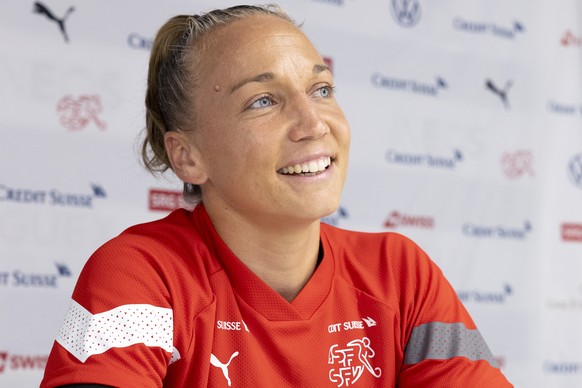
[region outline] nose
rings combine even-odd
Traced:
[[[292,124],[289,133],[289,138],[293,141],[309,140],[318,139],[330,132],[330,128],[326,122],[322,117],[320,110],[317,105],[319,103],[307,97],[302,98],[298,98],[292,106],[289,113]]]

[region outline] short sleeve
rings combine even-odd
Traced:
[[[512,386],[502,374],[490,350],[469,314],[457,296],[454,290],[435,263],[419,248],[410,241],[402,253],[409,269],[401,272],[401,284],[415,285],[403,297],[402,314],[405,345],[403,364],[398,381],[399,388],[420,387],[436,387],[459,388],[475,387],[504,388]]]
[[[147,248],[148,240],[129,236],[120,236],[107,243],[95,252],[85,265],[77,282],[68,311],[50,354],[41,387],[45,388],[77,383],[89,383],[128,387],[161,387],[168,365],[179,357],[179,352],[173,346],[174,328],[173,313],[167,285],[163,277],[164,270],[158,263],[154,249]]]

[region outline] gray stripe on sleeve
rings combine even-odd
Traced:
[[[478,330],[467,329],[463,323],[453,323],[431,322],[414,328],[405,349],[404,360],[404,364],[415,364],[427,359],[440,360],[446,360],[455,357],[465,357],[473,361],[484,360],[494,367],[499,368],[497,363],[487,345]]]

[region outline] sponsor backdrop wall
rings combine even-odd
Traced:
[[[351,124],[353,140],[349,175],[340,209],[323,221],[349,229],[400,232],[416,240],[441,267],[472,314],[509,379],[518,387],[582,387],[582,102],[582,3],[578,0],[548,1],[286,0],[279,3],[300,21],[334,72],[338,97]],[[171,177],[153,178],[138,163],[139,135],[144,125],[143,103],[148,56],[154,34],[161,24],[176,13],[197,13],[214,7],[232,5],[234,1],[45,0],[41,1],[3,1],[0,16],[0,240],[0,387],[35,387],[39,383],[50,348],[69,304],[70,294],[84,262],[97,247],[132,224],[160,218],[180,204],[180,183]]]

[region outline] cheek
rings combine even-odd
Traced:
[[[341,116],[341,119],[337,121],[335,126],[336,130],[335,133],[339,144],[342,148],[349,149],[350,144],[351,140],[351,131],[348,123],[345,117]]]
[[[347,124],[344,130],[344,136],[346,145],[346,149],[347,147],[349,149],[351,141],[351,130]]]
[[[234,175],[240,178],[245,178],[241,175],[253,173],[258,174],[260,170],[270,165],[271,148],[266,144],[265,139],[256,138],[248,136],[218,136],[211,148],[209,158],[211,169],[219,171],[223,174],[231,176]]]

